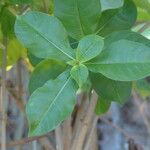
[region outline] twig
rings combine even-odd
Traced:
[[[17,97],[21,100],[22,100],[23,96],[23,92],[22,77],[22,64],[21,59],[17,62],[16,69],[17,85]],[[21,123],[17,124],[17,131],[15,132],[15,136],[16,138],[14,139],[20,139],[22,137],[24,130],[24,120],[25,122],[24,117],[24,108],[23,106],[20,114],[19,112],[20,116],[19,114],[18,118],[20,122]],[[17,104],[17,107],[22,104],[23,104],[23,101],[18,101],[19,102],[15,104]],[[21,148],[21,146],[19,146],[15,149],[18,150],[22,149]],[[16,99],[14,100],[17,101]]]
[[[42,137],[44,138],[39,139],[39,141],[41,144],[42,146],[43,144],[44,149],[47,150],[55,150],[55,149],[52,144],[48,139],[47,137]]]
[[[101,120],[105,123],[111,126],[116,129],[121,133],[124,135],[127,140],[132,139],[134,139],[134,137],[133,137],[126,132],[126,131],[115,124],[108,120],[104,118],[100,117],[100,121]]]
[[[70,150],[71,143],[72,133],[71,121],[71,117],[67,119],[63,124],[63,136],[64,150]]]
[[[7,89],[13,98],[16,104],[20,110],[20,111],[24,113],[25,109],[25,107],[22,101],[22,99],[21,99],[17,96],[17,92],[15,92],[15,90],[7,85]]]
[[[87,131],[89,127],[90,122],[92,118],[95,108],[98,97],[98,96],[95,91],[93,91],[91,101],[90,99],[89,107],[88,107],[86,112],[84,117],[83,115],[81,119],[80,117],[81,126],[82,127],[78,128],[75,138],[74,138],[71,150],[82,150],[82,149],[84,142],[87,132]]]
[[[19,60],[16,66],[16,68],[17,74],[16,72],[17,76],[17,92],[18,96],[16,96],[20,99],[22,99],[23,86],[22,83],[22,69],[21,60]]]
[[[9,93],[10,93],[13,98],[12,100],[14,100],[16,104],[20,110],[20,111],[24,113],[25,109],[25,106],[23,102],[22,97],[21,98],[18,94],[18,90],[16,90],[14,85],[13,85],[12,81],[8,80],[6,82],[6,88]]]
[[[72,143],[74,144],[71,144],[75,146],[75,142],[77,144],[78,141],[75,141],[79,139],[77,138],[79,133],[81,129],[82,124],[81,120],[83,120],[83,118],[84,118],[87,111],[87,109],[89,105],[88,93],[84,92],[86,93],[80,93],[78,96],[78,106],[76,112],[76,116],[73,128]]]
[[[1,121],[1,150],[6,150],[6,123],[7,117],[5,112],[5,108],[6,92],[6,73],[7,57],[7,39],[8,38],[4,37],[3,41],[5,48],[3,49],[2,62],[2,82],[1,93],[0,108],[0,112],[2,120]]]
[[[62,133],[61,127],[60,126],[55,129],[56,143],[56,150],[63,150],[63,146]]]
[[[23,145],[30,142],[41,139],[41,138],[46,137],[51,134],[49,132],[48,134],[40,136],[36,136],[32,137],[24,138],[20,140],[14,141],[6,144],[7,147],[14,147],[19,145]],[[0,146],[2,145],[1,143]]]
[[[18,122],[20,123],[16,124],[16,132],[14,134],[14,139],[19,140],[17,139],[21,139],[24,133],[25,122],[24,115],[21,111],[21,113],[19,112],[20,115],[17,117],[17,122]],[[20,150],[21,149],[21,145],[17,146],[15,150]],[[12,106],[12,109],[16,109],[16,107],[13,108]]]
[[[143,33],[149,26],[150,28],[150,22],[148,22],[144,24],[143,27],[138,30],[139,33]]]
[[[30,9],[30,6],[28,5],[24,5],[21,10],[19,14],[20,15],[26,14]]]
[[[77,102],[76,113],[75,111],[76,115],[74,119],[73,130],[72,141],[72,143],[81,126],[81,121],[80,121],[83,116],[85,116],[87,108],[88,108],[89,103],[88,94],[87,92],[82,92],[84,93],[80,93],[77,97]]]
[[[90,129],[90,133],[89,133],[87,141],[86,141],[84,150],[89,150],[91,143],[93,137],[94,131],[96,127],[98,119],[98,115],[97,117],[96,115],[93,121],[92,125]]]
[[[136,21],[135,25],[133,26],[137,26],[141,24],[147,23],[149,21]]]
[[[140,98],[141,99],[138,94],[134,91],[132,93],[134,100],[135,104],[137,107],[143,119],[147,129],[147,130],[150,135],[150,123],[147,117],[146,117],[143,107],[144,109],[144,104],[145,104],[143,100],[143,106],[140,102]]]

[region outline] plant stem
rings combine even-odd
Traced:
[[[141,26],[143,27],[138,30],[139,33],[143,33],[146,29],[150,27],[150,22],[145,23],[143,26]]]
[[[7,56],[7,39],[8,38],[4,37],[3,41],[4,49],[3,47],[2,62],[2,79],[1,94],[0,105],[1,121],[1,150],[6,150],[6,122],[7,118],[5,117],[7,117],[5,113],[5,108],[6,92],[6,72]]]
[[[146,105],[144,99],[142,104],[141,102],[142,98],[138,95],[139,94],[135,92],[137,91],[133,91],[132,93],[135,106],[136,106],[139,111],[141,115],[141,117],[142,117],[148,132],[150,135],[150,122],[147,117],[146,115],[144,106]]]
[[[29,137],[21,139],[22,140],[13,141],[7,144],[6,146],[9,147],[14,147],[20,145],[24,145],[31,142],[36,140],[40,140],[41,138],[46,137],[52,133],[48,133],[48,134],[40,136]],[[1,147],[3,145],[1,144],[0,144]]]
[[[96,129],[98,118],[99,117],[94,115],[94,117],[91,128],[90,127],[90,132],[88,136],[86,137],[88,137],[86,143],[85,142],[85,146],[84,150],[89,150],[90,148],[90,146],[92,143],[93,136],[95,132],[94,132]]]
[[[42,137],[44,138],[39,139],[40,144],[44,147],[44,150],[55,150],[55,149],[51,142],[50,141],[47,137]]]
[[[82,150],[83,148],[83,146],[87,132],[89,128],[95,108],[97,102],[98,96],[95,92],[94,90],[92,94],[92,95],[88,108],[86,109],[87,111],[83,114],[79,120],[80,120],[79,126],[80,125],[79,127],[78,125],[78,130],[76,132],[75,137],[74,137],[72,146],[71,150]]]
[[[71,143],[72,133],[71,121],[71,117],[69,117],[63,124],[63,136],[64,150],[70,150]]]
[[[61,126],[60,126],[55,129],[56,143],[56,150],[63,150],[63,146],[62,133]]]

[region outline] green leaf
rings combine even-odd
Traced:
[[[50,80],[46,82],[43,86],[37,89],[31,96],[27,105],[26,111],[30,128],[29,129],[29,136],[37,136],[45,134],[57,127],[59,124],[70,116],[72,112],[75,105],[76,94],[76,90],[77,90],[72,79],[70,78],[68,70],[67,72],[62,73],[59,77],[54,80]]]
[[[70,73],[72,78],[77,82],[80,88],[87,82],[88,76],[89,74],[88,69],[85,65],[81,64],[80,64],[78,65],[77,65],[72,68]]]
[[[92,82],[92,86],[93,88],[99,96],[103,98],[108,101],[114,101],[122,104],[128,100],[131,93],[131,89],[132,85],[131,82],[125,82],[115,81],[107,78],[100,74],[91,73],[90,76]]]
[[[146,38],[138,33],[132,31],[126,30],[124,31],[114,32],[105,38],[105,48],[109,47],[111,44],[117,41],[125,39],[123,40],[127,40],[132,41],[134,42],[142,43],[145,45],[146,45],[150,47],[150,40]]]
[[[16,17],[15,14],[11,11],[12,10],[5,6],[3,7],[2,8],[2,9],[0,13],[0,20],[2,33],[7,37],[12,38],[15,36],[14,31],[14,26]]]
[[[97,102],[95,110],[96,114],[99,115],[105,114],[109,109],[111,105],[111,102],[106,100],[101,97],[100,97]]]
[[[22,15],[17,17],[15,25],[15,32],[18,39],[24,43],[25,47],[27,47],[30,51],[32,53],[36,56],[40,58],[50,58],[54,59],[67,60],[74,59],[74,54],[69,44],[67,34],[63,26],[60,21],[56,18],[43,13],[31,11],[24,15]]]
[[[51,79],[54,79],[66,69],[66,65],[63,62],[54,60],[46,59],[48,60],[45,60],[38,64],[34,70],[31,76],[29,84],[29,89],[30,93],[32,93],[38,88],[42,86],[43,86],[44,83],[47,83],[45,82]]]
[[[82,39],[81,39],[77,48],[76,57],[78,61],[79,59],[79,62],[85,62],[97,56],[102,50],[104,45],[104,41],[103,41],[102,37],[101,37],[97,35],[90,35],[86,36]]]
[[[60,19],[64,25],[67,30],[69,34],[69,35],[75,39],[80,39],[86,35],[94,33],[95,29],[96,30],[101,13],[101,7],[100,0],[55,0],[54,3],[54,15]]]
[[[131,81],[141,79],[149,75],[150,75],[150,47],[149,47],[144,44],[127,40],[120,40],[118,41],[113,43],[108,47],[102,51],[102,52],[99,56],[87,63],[88,68],[92,71],[94,72],[98,72],[102,74],[108,78],[115,80],[124,81]]]
[[[118,31],[130,29],[134,24],[136,20],[137,16],[137,12],[136,7],[132,1],[133,0],[125,0],[124,6],[118,9],[111,10],[107,10],[103,12],[99,22],[99,26],[98,27],[96,33],[101,36],[106,36],[111,33],[115,31]]]
[[[115,9],[123,6],[124,2],[124,0],[100,0],[102,9],[102,11],[110,9]]]
[[[34,55],[29,51],[27,51],[27,55],[30,63],[31,63],[31,65],[35,67],[35,66],[41,62],[41,61],[45,59],[39,58]]]

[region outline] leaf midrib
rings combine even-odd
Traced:
[[[113,18],[117,16],[116,15],[122,11],[122,9],[119,10],[115,12],[117,13],[114,13],[114,15],[101,27],[95,32],[95,34],[99,34],[105,27],[106,25],[110,23],[110,20],[111,22]]]
[[[81,55],[80,56],[81,60],[82,58],[84,62],[85,60],[83,59],[87,59],[85,57],[87,53],[89,50],[90,49],[91,49],[93,45],[94,45],[99,41],[94,40],[84,51],[80,50],[81,54],[80,52]],[[92,59],[91,57],[90,59]]]
[[[55,47],[61,52],[65,55],[71,59],[75,60],[74,59],[74,58],[65,52],[58,46],[52,41],[50,40],[46,37],[40,32],[30,24],[24,20],[22,19],[23,22],[31,28],[39,35],[47,41],[49,42],[47,43],[50,43]]]
[[[78,5],[78,0],[75,0],[76,8],[77,13],[78,17],[79,24],[82,34],[81,32],[83,38],[84,35],[84,32],[82,23],[81,22],[81,18]]]
[[[71,78],[70,76],[66,81],[64,85],[62,87],[58,93],[55,97],[54,99],[50,104],[47,111],[43,114],[41,118],[42,118],[38,124],[37,123],[37,127],[42,123],[45,117],[49,111],[52,107],[53,106],[53,104],[54,106],[57,99],[61,93],[65,88]]]
[[[119,63],[85,63],[85,65],[110,65],[119,64],[117,65],[122,64],[145,64],[145,63],[149,64],[150,62],[125,62],[121,63],[117,62]]]

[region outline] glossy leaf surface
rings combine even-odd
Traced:
[[[102,37],[95,35],[87,35],[89,36],[86,36],[82,39],[81,39],[77,48],[76,56],[77,60],[79,60],[81,62],[85,62],[97,56],[102,50],[104,45],[104,41],[103,41]]]
[[[134,24],[136,20],[137,16],[137,12],[136,7],[132,1],[133,0],[125,0],[123,7],[117,9],[111,10],[107,10],[103,12],[99,22],[99,25],[97,29],[96,33],[101,36],[106,36],[111,33],[117,31],[126,30],[131,28]]]
[[[77,65],[73,67],[72,68],[70,73],[72,78],[78,83],[79,87],[82,87],[86,82],[88,78],[88,73],[89,75],[88,69],[85,65],[81,64]]]
[[[37,12],[33,12],[31,11],[24,15],[18,16],[15,25],[15,31],[16,35],[20,41],[22,41],[25,46],[29,49],[31,53],[40,58],[50,58],[55,59],[68,60],[73,59],[74,55],[69,43],[68,39],[67,34],[61,22],[56,18],[43,13]]]
[[[70,116],[73,110],[75,103],[76,92],[76,88],[73,81],[70,77],[68,71],[63,73],[56,79],[47,81],[42,87],[41,87],[34,92],[31,96],[27,105],[26,111],[30,128],[29,131],[29,136],[35,136],[45,134],[50,131],[57,127],[60,123]]]
[[[96,30],[101,13],[101,7],[100,0],[61,0],[55,0],[54,3],[54,7],[55,7],[54,11],[54,15],[60,19],[64,25],[70,36],[76,39],[80,39],[85,36],[85,35],[94,33],[95,29]]]
[[[121,40],[127,40],[140,43],[150,47],[150,40],[139,34],[139,33],[128,30],[124,30],[126,31],[122,31],[114,32],[106,37],[105,40],[105,48],[109,47],[109,45],[110,45],[114,42]]]
[[[130,96],[131,92],[131,87],[132,89],[131,82],[125,82],[115,81],[107,78],[102,75],[98,74],[95,74],[91,73],[90,75],[92,82],[93,87],[95,91],[96,91],[99,96],[108,101],[115,101],[122,104],[127,101]]]
[[[150,75],[150,47],[149,47],[144,44],[127,40],[120,40],[118,41],[113,43],[108,47],[102,51],[102,52],[99,56],[87,63],[88,66],[91,71],[96,72],[102,73],[105,76],[109,78],[114,80],[125,81],[131,81],[140,79]]]
[[[105,114],[109,109],[111,105],[111,102],[107,100],[106,100],[101,97],[101,98],[98,99],[95,110],[96,114],[99,115]]]
[[[123,6],[124,2],[124,0],[100,0],[102,9],[102,11],[110,9],[115,9]]]
[[[65,70],[66,66],[63,62],[54,60],[46,59],[48,60],[44,60],[36,66],[31,76],[29,84],[29,89],[30,93],[34,93],[32,92],[36,90],[36,89],[40,87],[49,80],[52,79],[54,79]]]

